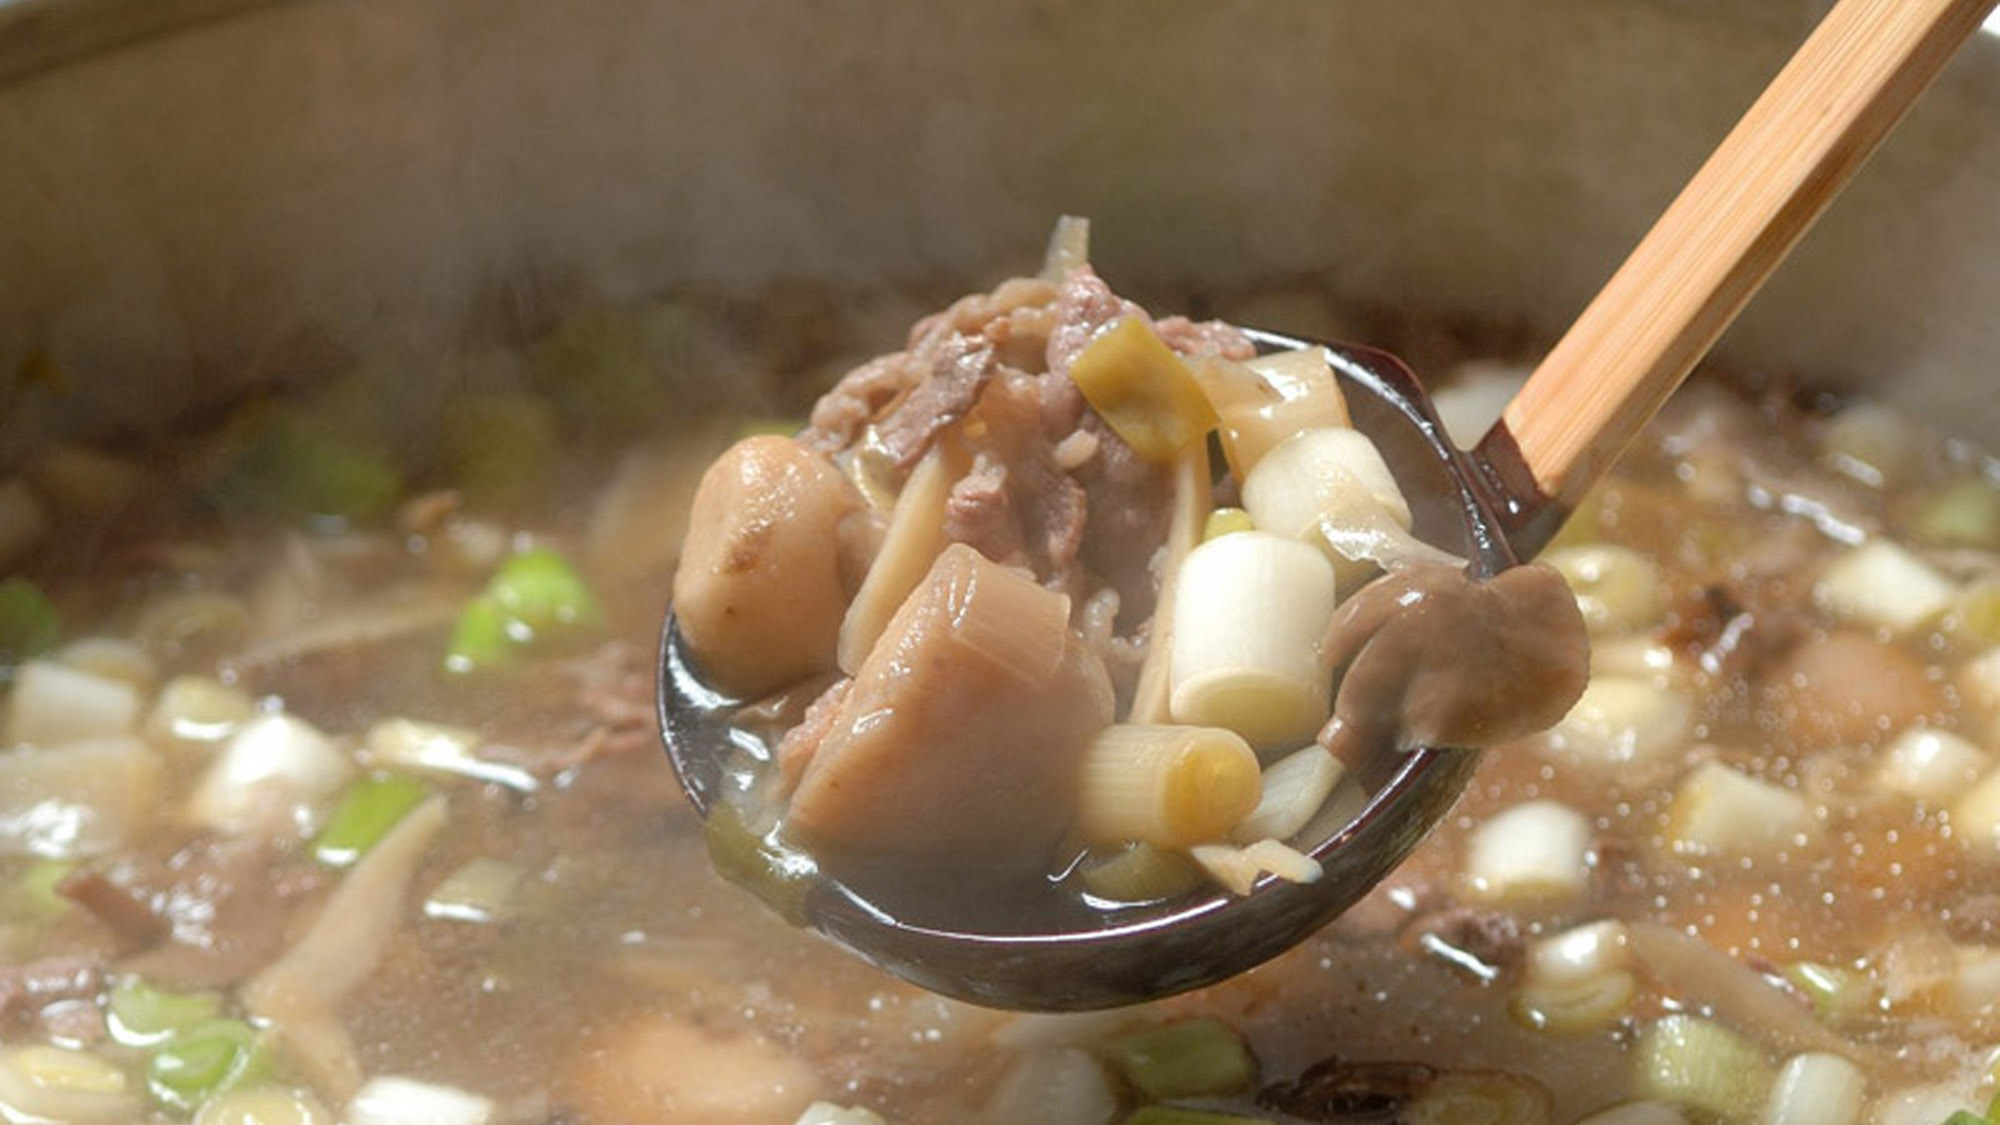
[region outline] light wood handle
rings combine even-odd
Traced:
[[[1544,501],[1568,511],[1624,449],[1961,44],[1977,29],[1997,0],[1840,0],[1536,370],[1481,445],[1482,456],[1510,439]]]

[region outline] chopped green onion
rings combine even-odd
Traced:
[[[1396,1118],[1400,1125],[1462,1125],[1467,1122],[1482,1125],[1548,1125],[1551,1120],[1551,1097],[1547,1090],[1530,1079],[1497,1071],[1472,1071],[1441,1075],[1411,1101]]]
[[[506,663],[522,648],[543,638],[599,625],[604,620],[599,604],[583,580],[560,554],[544,547],[518,553],[504,562],[483,593],[468,604],[456,622],[446,660],[447,671],[462,673]]]
[[[1783,975],[1803,993],[1810,1002],[1816,1015],[1823,1020],[1838,1021],[1862,1015],[1872,1005],[1874,990],[1872,982],[1866,973],[1846,967],[1801,961],[1786,968]]]
[[[0,668],[8,669],[53,647],[61,633],[60,616],[54,603],[38,585],[23,577],[15,576],[0,582]]]
[[[454,626],[445,662],[447,671],[461,674],[508,663],[513,659],[519,642],[509,632],[509,615],[495,600],[482,595],[470,602],[461,613]]]
[[[330,867],[348,867],[357,861],[429,795],[424,786],[410,778],[378,773],[362,779],[350,787],[313,844],[315,857]]]
[[[1994,1125],[1990,1119],[1968,1110],[1961,1109],[1952,1112],[1941,1125]]]
[[[321,433],[306,423],[282,415],[271,418],[238,452],[225,474],[208,490],[209,501],[223,512],[270,515],[307,515],[367,519],[386,514],[402,490],[401,471],[382,455]]]
[[[1715,1022],[1683,1014],[1672,1014],[1659,1019],[1641,1032],[1636,1045],[1635,1093],[1642,1098],[1666,1101],[1699,1109],[1729,1122],[1755,1118],[1772,1084],[1771,1068],[1762,1051],[1747,1039]]]
[[[1256,1064],[1238,1033],[1216,1019],[1198,1018],[1152,1028],[1113,1040],[1104,1046],[1106,1056],[1142,1094],[1154,1099],[1224,1096],[1246,1090],[1255,1080]]]
[[[107,1024],[113,1040],[126,1046],[145,1047],[164,1043],[180,1033],[215,1019],[221,1011],[221,999],[217,994],[206,992],[181,993],[162,990],[136,977],[121,980],[111,991],[108,1000]]]
[[[1124,1119],[1124,1125],[1273,1125],[1271,1118],[1251,1117],[1228,1113],[1169,1106],[1152,1105],[1139,1108]]]
[[[147,1064],[148,1087],[162,1103],[184,1112],[193,1110],[209,1098],[267,1074],[270,1068],[269,1050],[258,1031],[242,1020],[220,1019],[204,1023],[167,1041],[156,1050]]]
[[[331,1125],[336,1120],[333,1114],[308,1093],[267,1085],[254,1088],[237,1089],[221,1093],[204,1102],[193,1119],[195,1125]]]

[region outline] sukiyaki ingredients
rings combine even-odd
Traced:
[[[1170,349],[1141,317],[1128,316],[1101,332],[1072,360],[1069,375],[1094,410],[1133,451],[1154,462],[1169,462],[1190,444],[1202,439],[1216,424],[1216,413],[1186,363]]]
[[[1289,839],[1299,832],[1325,805],[1345,772],[1343,764],[1319,746],[1312,745],[1282,757],[1263,770],[1261,792],[1257,806],[1231,830],[1231,839],[1238,844],[1249,844],[1261,839]]]
[[[285,714],[263,715],[241,727],[215,757],[189,801],[189,813],[196,822],[226,833],[243,833],[289,820],[302,833],[314,818],[320,804],[337,794],[355,770],[348,756],[325,735],[301,718]]]
[[[1221,1097],[1248,1089],[1257,1079],[1257,1064],[1239,1035],[1218,1019],[1194,1018],[1149,1028],[1112,1039],[1104,1047],[1104,1057],[1145,1097],[1156,1100]]]
[[[1170,709],[1175,722],[1232,729],[1259,748],[1296,746],[1312,737],[1329,715],[1332,697],[1332,672],[1318,649],[1335,607],[1335,572],[1323,554],[1307,544],[1256,530],[1214,538],[1195,548],[1182,564],[1174,593]]]
[[[479,756],[483,741],[478,732],[469,728],[392,717],[371,726],[363,739],[369,761],[376,766],[496,784],[524,793],[537,791],[541,784],[534,774],[520,765]]]
[[[1963,791],[1948,805],[1948,816],[1953,837],[1974,854],[2000,858],[2000,769],[1988,773],[1969,789]]]
[[[402,471],[385,456],[302,416],[305,412],[263,411],[252,408],[237,423],[235,433],[226,436],[225,466],[205,491],[205,498],[218,509],[230,514],[278,517],[308,515],[367,520],[387,514],[402,491]]]
[[[1577,602],[1557,572],[1539,564],[1512,567],[1485,581],[1474,581],[1459,567],[1417,563],[1396,567],[1346,600],[1336,612],[1321,649],[1340,681],[1331,718],[1319,740],[1343,760],[1354,760],[1380,746],[1484,747],[1545,730],[1560,720],[1582,694],[1589,676],[1589,649]]]
[[[791,439],[766,434],[736,444],[708,470],[696,494],[690,531],[674,581],[674,607],[679,626],[707,676],[722,690],[751,699],[836,666],[837,644],[850,590],[840,548],[845,523],[864,509],[851,484],[829,460]]]
[[[1312,883],[1323,877],[1324,871],[1318,861],[1278,839],[1263,838],[1244,845],[1241,851],[1260,871],[1293,883]]]
[[[38,856],[61,859],[107,855],[125,846],[148,820],[163,783],[159,756],[140,740],[130,736],[93,739],[48,747],[30,746],[0,751],[0,856]]]
[[[1788,1059],[1775,1080],[1761,1121],[1762,1125],[1852,1125],[1860,1119],[1867,1090],[1866,1078],[1854,1063],[1838,1055],[1823,1053],[1803,1053]]]
[[[1746,1122],[1755,1121],[1770,1090],[1773,1075],[1770,1061],[1755,1044],[1728,1028],[1697,1016],[1677,1013],[1663,1016],[1641,1030],[1634,1048],[1635,1088],[1639,1096],[1690,1107],[1725,1121]]]
[[[1220,840],[1258,805],[1261,782],[1257,757],[1243,738],[1228,730],[1211,727],[1116,724],[1093,737],[1082,754],[1075,826],[1089,842],[1100,844],[1141,841],[1165,847],[1180,847]]]
[[[788,809],[788,826],[800,842],[835,852],[927,863],[1040,863],[1068,826],[1075,808],[1075,775],[1087,740],[1112,721],[1112,688],[1101,663],[1069,627],[1069,600],[960,543],[942,552],[923,582],[905,602],[845,692],[817,746],[794,751],[808,754]]]
[[[362,778],[349,787],[312,843],[312,854],[322,863],[338,869],[352,866],[429,795],[423,785],[409,778],[388,774],[377,774]]]
[[[213,992],[176,992],[157,987],[136,976],[129,976],[120,980],[108,993],[106,1011],[109,1034],[122,1045],[144,1048],[158,1046],[182,1033],[219,1018],[222,1007],[222,996]]]
[[[0,1050],[0,1117],[19,1122],[64,1122],[79,1125],[123,1125],[136,1119],[141,1111],[141,1100],[133,1082],[122,1069],[84,1050],[41,1044],[26,1044]]]
[[[503,562],[481,595],[466,606],[456,622],[445,661],[446,670],[463,673],[510,662],[524,646],[549,642],[603,625],[602,612],[592,591],[564,558],[550,549],[529,549],[513,555]]]
[[[4,735],[9,743],[49,746],[86,738],[127,735],[135,732],[140,710],[140,694],[127,682],[48,660],[31,660],[18,668]]]
[[[1517,903],[1576,898],[1586,890],[1590,876],[1591,829],[1588,820],[1574,809],[1552,800],[1528,801],[1488,818],[1468,838],[1464,880],[1468,893],[1484,901]]]
[[[1666,840],[1675,853],[1692,858],[1754,856],[1808,844],[1817,834],[1817,821],[1804,796],[1749,776],[1713,759],[1702,764],[1679,784],[1670,811]]]

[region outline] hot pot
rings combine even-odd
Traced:
[[[400,388],[419,398],[464,370],[448,360],[517,346],[576,313],[694,292],[717,314],[796,299],[808,322],[851,300],[835,354],[893,347],[911,303],[883,294],[964,291],[1033,267],[1056,215],[1090,215],[1098,271],[1150,306],[1225,312],[1273,330],[1392,339],[1421,370],[1457,357],[1424,324],[1494,325],[1505,340],[1549,340],[1580,307],[1819,14],[1820,3],[1725,4],[1702,0],[1319,3],[1061,2],[971,6],[653,2],[188,3],[169,11],[121,0],[8,0],[0,20],[0,479],[26,474],[55,442],[82,443],[151,464],[249,399],[307,393],[372,356],[397,356]],[[1990,443],[2000,324],[1988,310],[2000,277],[2000,37],[1980,35],[1719,345],[1718,366],[1886,400],[1944,436]],[[760,996],[794,1015],[752,1032],[796,1045],[858,1035],[844,1071],[732,1071],[747,1086],[807,1086],[841,1104],[899,1105],[924,1120],[923,1042],[999,1034],[1012,1052],[1081,1036],[928,999],[819,950],[775,937],[763,958],[826,957],[827,995]],[[708,1060],[701,1037],[653,1028],[629,1057],[578,1030],[597,1059],[499,1092],[502,1119],[555,1120],[573,1091],[666,1054]],[[757,414],[772,401],[747,367],[785,362],[782,346],[672,379],[659,421]],[[716,985],[670,956],[630,969],[662,996],[702,995]],[[1486,1066],[1476,1027],[1431,1013],[1427,1039]],[[992,1047],[985,1038],[946,1067],[958,1091],[991,1086]],[[1282,998],[1250,986],[1214,1004],[1286,1024]],[[1261,1061],[1281,1078],[1332,1052],[1325,1043],[1282,1048]],[[631,889],[656,878],[638,851],[598,878]],[[774,1103],[722,1103],[672,1119],[754,1117]],[[707,907],[734,927],[777,928],[754,907]],[[708,878],[694,868],[659,877],[663,895]],[[1567,1093],[1555,1105],[1564,1121],[1599,1107]],[[405,1061],[362,1043],[369,1074]]]

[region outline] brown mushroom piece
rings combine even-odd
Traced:
[[[706,678],[716,687],[742,698],[755,698],[834,667],[839,631],[852,590],[841,544],[851,537],[852,521],[866,519],[862,498],[829,459],[786,437],[762,434],[736,443],[704,474],[694,500],[687,539],[674,580],[673,603],[679,627]]]
[[[1379,746],[1480,748],[1520,738],[1552,726],[1577,702],[1589,677],[1589,645],[1580,609],[1560,574],[1543,564],[1518,565],[1482,582],[1452,565],[1415,563],[1394,570],[1361,589],[1336,611],[1321,651],[1339,677],[1334,712],[1319,740],[1339,758],[1353,763]]]
[[[807,754],[787,811],[786,832],[823,858],[889,862],[920,867],[1020,866],[1045,861],[1072,819],[1079,757],[1090,736],[1113,721],[1114,696],[1106,670],[1069,624],[1070,599],[960,543],[944,550],[845,688],[822,738],[813,746],[788,745],[788,754]]]

